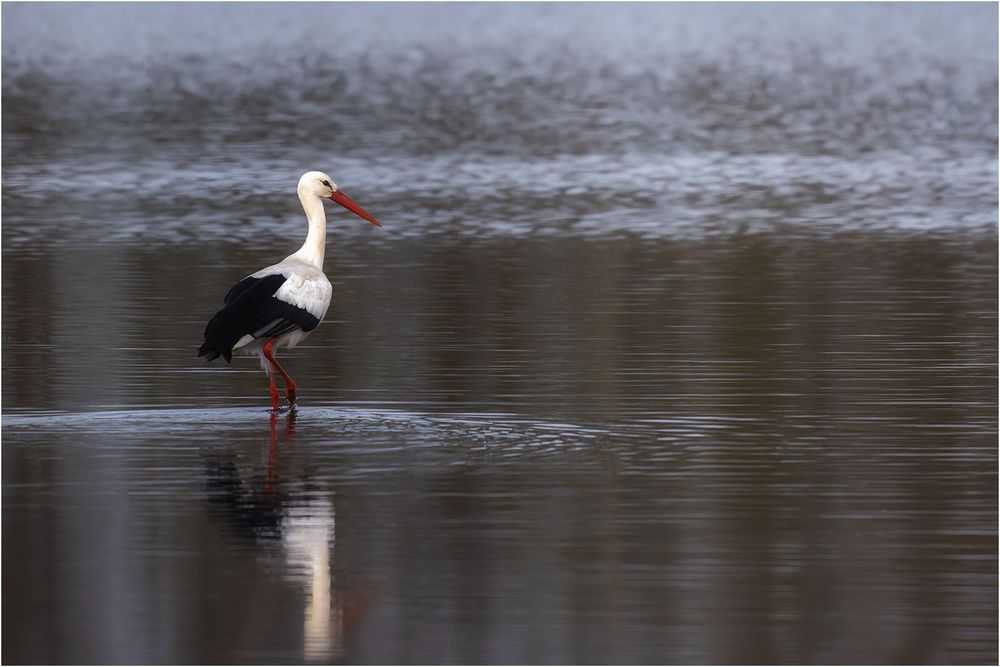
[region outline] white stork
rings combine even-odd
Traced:
[[[294,409],[296,401],[296,384],[275,358],[276,349],[283,345],[290,349],[302,342],[323,319],[331,302],[332,286],[323,272],[326,230],[326,220],[323,199],[329,199],[377,226],[383,226],[376,219],[340,190],[328,174],[312,170],[301,177],[297,187],[298,195],[308,220],[308,234],[301,248],[280,262],[249,275],[231,288],[224,298],[225,306],[208,322],[198,355],[211,361],[221,355],[229,364],[234,353],[260,355],[262,367],[268,373],[272,410],[279,411],[279,399],[274,373],[279,373],[284,380],[289,409]]]

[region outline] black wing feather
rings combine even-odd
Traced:
[[[246,290],[256,285],[260,285],[264,281],[275,278],[282,278],[275,290],[276,291],[286,279],[281,273],[263,278],[258,278],[248,277],[243,279],[233,286],[227,293],[224,298],[224,303],[228,304]]]
[[[319,319],[305,310],[275,298],[274,295],[288,279],[280,273],[259,278],[247,277],[231,288],[225,298],[225,306],[209,321],[204,333],[204,341],[197,354],[211,361],[221,355],[228,363],[231,359],[233,346],[245,335],[251,335],[255,338],[272,337],[299,328],[309,332],[319,324]]]

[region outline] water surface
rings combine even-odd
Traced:
[[[311,5],[3,5],[3,660],[15,663],[298,663],[995,663],[997,659],[997,13],[993,5]],[[387,226],[381,230],[333,211],[326,270],[335,286],[332,312],[303,346],[282,357],[300,385],[302,407],[294,417],[268,415],[267,381],[253,359],[206,366],[194,357],[202,328],[233,281],[294,251],[305,231],[293,184],[307,169],[323,169]]]

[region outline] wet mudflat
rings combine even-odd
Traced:
[[[997,426],[996,43],[994,6],[790,8],[783,24],[759,7],[505,7],[484,18],[482,7],[311,7],[317,21],[352,35],[317,59],[307,47],[329,44],[273,6],[238,19],[225,7],[129,9],[5,7],[3,93],[3,658],[5,662],[692,663],[995,663],[997,658]],[[202,327],[234,280],[295,250],[305,229],[293,190],[300,172],[327,169],[386,229],[332,214],[327,269],[334,286],[332,313],[303,346],[281,357],[300,384],[302,407],[294,416],[269,416],[266,379],[253,359],[206,366],[194,357]],[[73,57],[53,56],[46,40],[69,35]],[[214,42],[198,37],[214,21],[236,26]],[[473,45],[459,37],[468,25],[486,26]],[[265,46],[272,57],[252,68],[244,64]],[[317,140],[319,126],[333,128],[337,143]]]

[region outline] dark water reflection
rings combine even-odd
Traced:
[[[997,663],[997,46],[995,5],[601,5],[295,5],[296,12],[271,4],[25,5],[3,5],[3,661],[13,663],[513,663]],[[329,319],[285,361],[301,386],[298,418],[269,419],[266,380],[253,360],[207,366],[194,358],[202,328],[232,281],[293,251],[305,229],[292,188],[300,172],[323,168],[387,225],[380,231],[333,214],[327,268],[336,293]]]
[[[995,493],[995,475],[980,463],[993,449],[966,436],[921,438],[919,448],[885,445],[876,436],[888,428],[846,427],[826,436],[804,431],[769,444],[744,427],[750,420],[676,418],[704,438],[670,438],[656,429],[602,429],[526,423],[472,415],[441,417],[412,413],[319,408],[303,411],[296,423],[272,422],[258,410],[186,410],[8,418],[7,435],[52,474],[7,489],[5,526],[20,538],[4,564],[20,573],[6,579],[7,596],[23,602],[6,635],[10,647],[30,646],[38,660],[292,661],[349,657],[362,662],[456,661],[485,656],[491,661],[850,661],[909,662],[990,652],[995,599],[984,593],[993,576],[990,496]],[[44,625],[31,620],[52,605],[62,612]],[[20,479],[30,477],[8,453],[8,475],[13,461]],[[63,637],[60,643],[41,642],[43,634]],[[23,550],[37,558],[11,562]]]
[[[572,239],[436,244],[399,240],[334,244],[328,270],[335,287],[335,305],[326,322],[289,361],[302,383],[305,406],[349,402],[469,410],[514,410],[547,417],[600,415],[601,421],[651,419],[689,404],[758,412],[818,414],[831,407],[866,413],[886,404],[954,418],[964,410],[978,410],[992,399],[981,390],[993,376],[996,296],[988,286],[997,262],[993,236],[852,234],[829,238],[785,238],[760,235],[652,244],[634,239],[591,241]],[[244,271],[285,253],[288,243],[261,247],[39,247],[4,257],[5,308],[18,315],[5,322],[5,410],[19,411],[259,404],[267,389],[255,362],[243,360],[228,368],[191,363],[192,344],[219,301],[216,286],[232,284]]]

